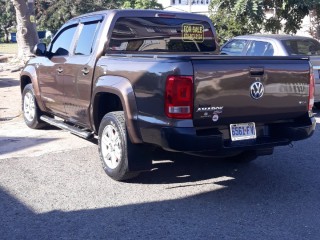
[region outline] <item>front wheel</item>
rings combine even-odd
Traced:
[[[46,124],[40,120],[41,111],[38,106],[35,96],[32,84],[27,84],[24,89],[22,95],[22,107],[24,120],[27,126],[33,129],[43,128]]]
[[[123,111],[118,111],[116,112],[111,112],[106,114],[101,121],[98,134],[99,136],[98,143],[100,159],[101,159],[103,167],[108,176],[117,181],[121,181],[133,178],[139,175],[139,171],[132,171],[132,169],[135,169],[139,163],[142,163],[144,159],[147,155],[143,150],[145,146],[140,144],[132,144],[128,137],[126,128],[124,115]]]

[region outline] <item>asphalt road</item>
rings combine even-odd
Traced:
[[[87,146],[75,149],[51,150],[50,145],[46,145],[47,152],[35,157],[33,150],[20,157],[11,156],[0,159],[0,233],[1,239],[292,239],[320,239],[320,182],[319,145],[320,133],[318,128],[313,137],[307,140],[295,143],[293,147],[279,147],[272,156],[262,157],[248,165],[240,165],[220,160],[202,159],[180,155],[159,155],[154,163],[154,170],[143,174],[132,182],[126,183],[116,182],[107,177],[101,168],[96,145],[91,143]],[[70,143],[79,141],[78,137],[61,132],[69,136]],[[55,138],[55,145],[62,141],[61,149],[65,148],[63,140]],[[53,129],[48,131],[48,135],[55,134],[62,131]]]
[[[298,239],[319,239],[320,233],[320,134],[319,125],[312,138],[294,143],[292,147],[278,147],[272,156],[261,157],[250,164],[244,165],[220,160],[204,159],[182,155],[174,155],[159,153],[155,158],[153,171],[144,173],[138,178],[130,182],[121,183],[111,180],[103,171],[100,164],[96,144],[81,139],[64,131],[53,128],[45,130],[29,130],[19,117],[9,121],[0,121],[0,239],[167,239]],[[3,94],[5,88],[0,88]]]

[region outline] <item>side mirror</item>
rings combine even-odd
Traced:
[[[46,44],[44,43],[37,43],[39,44],[35,45],[33,52],[36,56],[45,56],[46,52]]]

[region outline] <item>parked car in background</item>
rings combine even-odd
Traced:
[[[227,42],[221,47],[221,55],[246,56],[308,56],[313,67],[313,71],[315,80],[315,101],[314,105],[316,108],[320,108],[320,43],[316,40],[310,37],[298,36],[286,35],[270,34],[266,35],[262,34],[256,34],[252,35],[248,35],[238,36],[231,39]]]

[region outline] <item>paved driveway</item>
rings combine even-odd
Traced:
[[[320,150],[320,136],[319,125],[313,137],[293,144],[293,149],[288,146],[277,148],[272,156],[261,157],[256,161],[247,165],[241,165],[221,160],[203,159],[177,154],[166,154],[162,152],[155,156],[152,171],[144,173],[138,178],[128,183],[115,182],[106,176],[99,161],[96,144],[82,139],[66,132],[53,128],[45,130],[31,130],[25,126],[20,115],[19,88],[14,78],[5,80],[0,75],[0,111],[0,205],[0,239],[246,239],[311,239],[318,239],[320,235],[320,166],[319,162]]]

